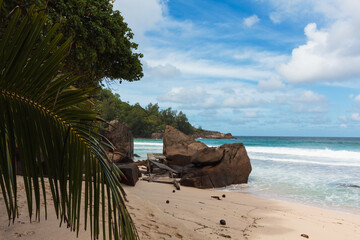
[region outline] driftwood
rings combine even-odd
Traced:
[[[159,168],[170,172],[178,174],[177,173],[179,172],[169,167],[168,166],[161,163],[157,162],[153,160],[149,160],[150,163],[155,165],[155,166]]]
[[[211,198],[214,198],[218,200],[220,200],[222,199],[218,196],[211,196]]]
[[[177,182],[175,179],[173,183],[175,187],[177,190],[180,190],[180,186],[178,182]]]
[[[144,177],[143,179],[142,177],[142,180],[150,182],[160,183],[169,184],[173,184],[177,190],[180,190],[180,185],[178,181],[174,180],[170,181],[160,180],[152,179],[148,177]]]

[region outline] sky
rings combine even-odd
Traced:
[[[139,103],[144,107],[149,103],[158,103],[161,108],[171,108],[185,113],[192,124],[197,127],[231,133],[236,136],[311,136],[360,137],[360,0],[354,0],[207,0],[115,0],[114,9],[119,10],[134,34],[134,42],[140,44],[137,51],[144,54],[142,61],[145,76],[139,81],[110,84],[112,90],[120,94],[122,100],[132,104]]]

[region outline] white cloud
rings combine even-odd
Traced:
[[[259,105],[260,103],[260,101],[252,96],[248,96],[232,96],[228,97],[224,100],[222,104],[224,107],[237,108],[241,108],[254,107]]]
[[[305,91],[301,91],[293,92],[290,101],[290,111],[298,113],[324,113],[328,111],[328,102],[325,96],[312,92],[314,91],[308,90],[303,90]]]
[[[274,23],[277,24],[281,23],[281,17],[278,13],[274,12],[272,12],[269,16],[270,20]]]
[[[286,86],[277,78],[273,77],[268,80],[260,80],[258,84],[258,87],[263,90],[271,90],[284,88]]]
[[[115,10],[119,10],[124,19],[135,34],[135,37],[139,37],[142,38],[146,31],[151,29],[156,28],[158,23],[164,21],[164,15],[167,11],[165,2],[161,0],[116,0],[113,5]]]
[[[354,102],[355,101],[360,103],[360,94],[358,95],[354,98]]]
[[[340,127],[346,129],[348,127],[347,124],[340,124]]]
[[[348,120],[349,119],[345,116],[339,116],[339,118],[338,119],[343,122],[347,122]]]
[[[243,22],[246,27],[251,27],[257,23],[261,21],[260,20],[257,15],[252,15],[252,16],[245,18]]]
[[[245,112],[245,117],[250,118],[256,118],[258,116],[257,112]]]
[[[144,68],[145,75],[147,73],[148,73],[150,77],[155,78],[169,79],[177,77],[179,77],[181,74],[180,70],[174,66],[170,64],[161,65],[157,65],[153,67],[147,65],[145,61]]]
[[[351,119],[354,121],[360,122],[360,114],[358,113],[354,113],[351,115]]]
[[[294,101],[298,102],[307,103],[322,103],[326,102],[326,100],[325,96],[312,92],[314,91],[308,90],[304,90],[306,91],[303,91],[298,95],[294,97]]]
[[[266,65],[261,63],[252,65],[243,65],[235,63],[225,63],[215,57],[210,57],[206,59],[199,57],[207,54],[200,50],[184,51],[166,48],[168,49],[147,48],[145,52],[144,52],[146,64],[152,67],[170,64],[179,70],[182,75],[186,75],[206,77],[215,77],[224,79],[228,78],[255,81],[268,78],[272,75],[272,70],[266,67],[264,68],[258,66]],[[213,49],[213,46],[209,46],[210,49]]]
[[[295,83],[318,82],[333,82],[356,81],[360,78],[360,69],[358,65],[360,61],[360,34],[358,27],[360,23],[360,18],[358,13],[360,10],[360,1],[354,0],[335,0],[327,1],[321,0],[313,3],[312,4],[316,11],[322,14],[329,19],[330,25],[326,27],[319,29],[316,23],[309,23],[304,30],[307,40],[306,44],[299,46],[293,50],[291,60],[286,64],[282,64],[277,70],[287,81]]]
[[[178,87],[174,87],[167,93],[166,94],[159,97],[158,98],[159,101],[169,102],[180,103],[192,103],[197,102],[205,98],[208,94],[203,88],[199,87],[190,88]]]

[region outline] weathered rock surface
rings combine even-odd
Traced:
[[[126,185],[135,186],[137,181],[138,181],[139,176],[139,172],[140,173],[137,165],[133,162],[134,163],[118,164],[117,165],[124,175],[125,177],[121,179],[121,181],[119,182],[126,184]]]
[[[166,126],[166,127],[163,139],[163,153],[167,160],[169,165],[174,165],[185,166],[191,162],[191,157],[198,151],[208,147],[204,143],[197,141],[171,126]]]
[[[222,133],[217,131],[201,130],[198,129],[192,136],[194,139],[199,138],[216,139],[235,139],[237,138],[233,137],[231,133]]]
[[[197,152],[193,155],[190,162],[196,165],[207,165],[216,163],[222,160],[224,154],[224,150],[223,148],[211,147],[207,147]]]
[[[134,138],[130,130],[125,123],[121,123],[116,120],[112,120],[114,121],[111,121],[108,130],[105,134],[106,137],[111,141],[115,148],[114,154],[110,156],[109,155],[110,159],[113,157],[117,160],[113,162],[121,163],[119,162],[133,162],[134,142]]]
[[[108,153],[109,160],[115,163],[129,163],[134,162],[133,159],[128,157],[128,156],[121,152],[108,152],[107,155]]]
[[[152,133],[151,135],[151,139],[162,139],[164,134],[164,132],[155,132],[157,133]]]
[[[182,172],[181,185],[202,188],[215,188],[224,187],[233,184],[247,183],[249,175],[252,169],[250,161],[243,143],[235,143],[233,144],[224,144],[218,148],[224,150],[223,157],[219,161],[210,165],[205,165],[206,161],[203,161],[202,165],[185,166]],[[204,159],[212,159],[212,156],[206,156],[207,154],[211,155],[213,150],[203,150]]]

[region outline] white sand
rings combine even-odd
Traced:
[[[261,239],[307,239],[300,235],[305,233],[311,239],[342,240],[346,239],[351,240],[360,239],[360,215],[356,215],[285,202],[265,199],[238,193],[227,193],[211,190],[203,190],[185,187],[181,187],[180,191],[172,192],[175,188],[171,185],[139,181],[135,187],[125,187],[129,199],[128,207],[135,222],[141,239],[202,239],[206,240],[215,239]],[[75,233],[70,233],[66,227],[59,228],[51,203],[48,207],[49,216],[47,221],[29,223],[26,206],[24,192],[20,190],[20,217],[15,224],[9,226],[2,197],[0,197],[0,240],[20,239],[55,239],[77,239]],[[90,233],[81,231],[78,239],[90,239]],[[225,193],[226,197],[218,201],[210,196],[220,196]],[[220,219],[227,221],[225,226],[220,225]],[[165,201],[170,200],[168,205]]]

